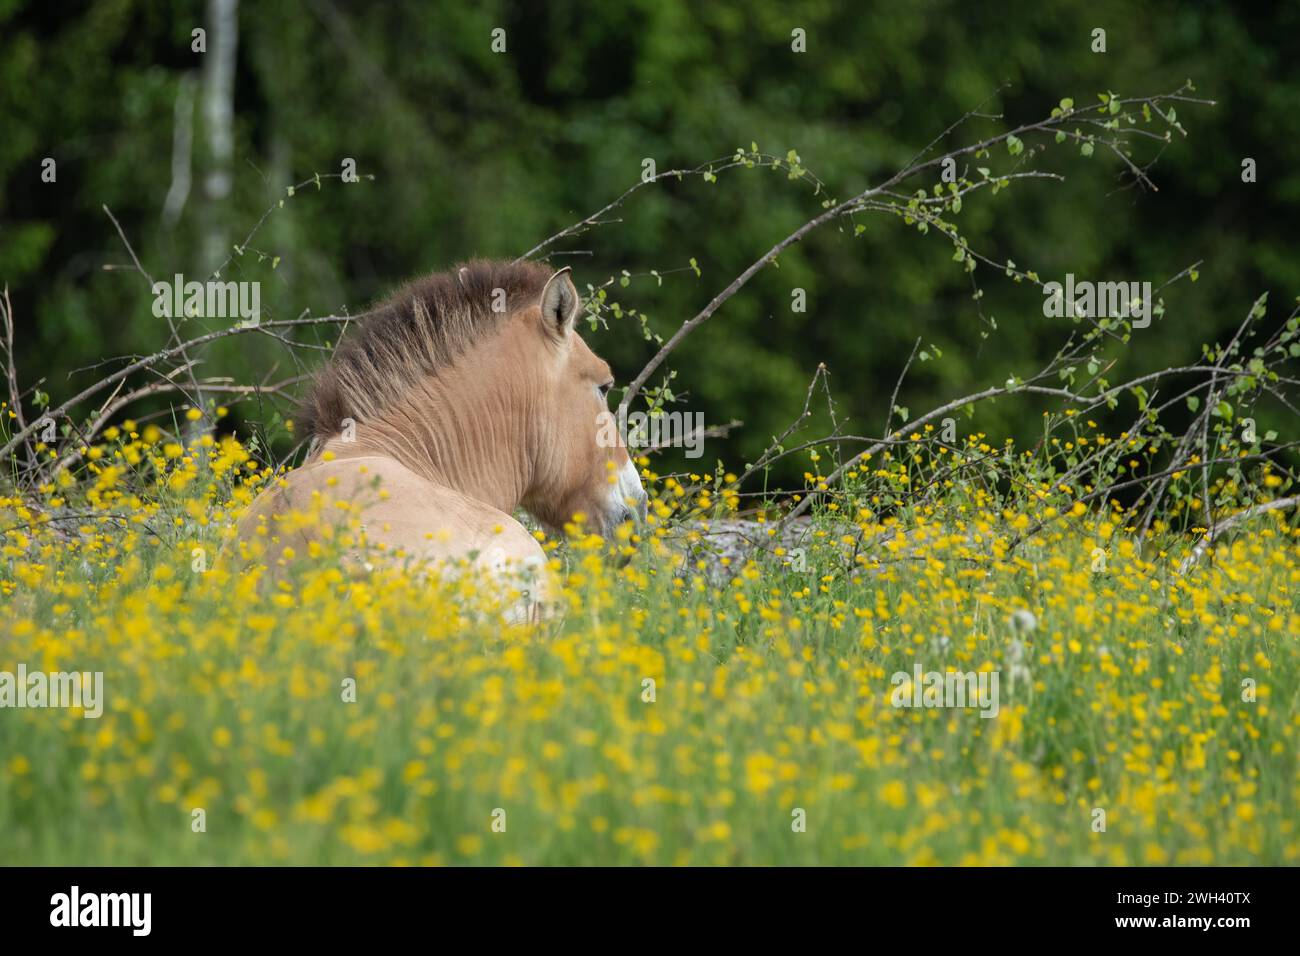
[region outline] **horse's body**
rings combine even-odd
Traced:
[[[316,443],[306,463],[263,492],[238,524],[238,536],[277,574],[287,565],[286,548],[300,555],[322,536],[322,526],[359,520],[367,543],[402,559],[443,566],[464,560],[493,572],[531,575],[533,603],[547,600],[544,551],[511,512],[521,506],[553,530],[582,515],[588,528],[611,537],[618,526],[645,511],[645,493],[623,443],[599,442],[611,378],[608,365],[592,353],[574,329],[580,303],[567,269],[553,275],[535,263],[475,262],[449,273],[418,279],[366,316],[319,376],[299,417]]]

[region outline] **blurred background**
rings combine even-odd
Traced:
[[[124,268],[131,261],[103,207],[108,205],[154,278],[199,278],[227,258],[269,208],[275,210],[224,277],[261,281],[263,320],[361,310],[400,281],[472,256],[514,257],[615,198],[638,180],[648,157],[662,170],[696,166],[750,145],[781,156],[794,149],[825,190],[762,168],[642,188],[603,226],[550,246],[555,265],[572,265],[580,290],[626,271],[636,277],[608,294],[665,338],[768,248],[823,208],[886,178],[959,117],[980,105],[1016,124],[1043,116],[1064,96],[1089,105],[1101,91],[1131,96],[1171,92],[1189,79],[1218,106],[1179,109],[1187,138],[1146,152],[1159,192],[1125,189],[1116,158],[1054,147],[1035,166],[1066,176],[972,196],[959,220],[974,249],[1043,275],[1165,281],[1201,258],[1200,279],[1165,291],[1166,315],[1136,337],[1120,375],[1196,360],[1201,342],[1226,337],[1261,291],[1271,291],[1270,319],[1280,319],[1300,292],[1300,4],[1045,1],[1000,9],[962,2],[695,3],[684,0],[576,3],[163,0],[0,1],[0,279],[12,296],[20,377],[60,400],[104,373],[103,359],[157,350],[169,335],[141,275]],[[824,361],[851,431],[879,433],[895,381],[916,340],[942,356],[914,366],[898,400],[914,412],[1038,367],[1068,334],[1068,320],[1043,318],[1041,292],[981,266],[979,303],[947,240],[868,215],[862,235],[834,225],[820,230],[761,273],[673,355],[674,391],[711,426],[739,418],[745,426],[709,443],[695,469],[749,461],[799,412],[811,374]],[[290,350],[267,335],[240,335],[205,353],[204,373],[258,380],[298,374]],[[626,383],[656,350],[627,316],[585,334]],[[1042,404],[1007,401],[979,409],[971,427],[996,438],[1033,436]],[[339,171],[344,158],[355,159],[360,183],[324,180],[278,205],[290,184]],[[945,142],[951,147],[1002,128],[977,119]],[[234,428],[272,412],[248,403],[232,407]],[[1276,409],[1261,413],[1260,427],[1290,434]],[[807,312],[791,311],[791,288],[807,290]],[[806,30],[806,53],[791,52],[792,29]],[[1242,183],[1242,159],[1256,160],[1257,182]],[[1092,52],[1092,30],[1106,29],[1106,53]],[[56,160],[57,181],[41,181],[43,159]],[[492,51],[493,30],[504,29],[506,52]],[[301,339],[328,343],[329,330],[311,329]],[[205,30],[205,53],[192,50],[197,28]]]

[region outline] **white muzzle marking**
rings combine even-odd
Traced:
[[[621,523],[621,517],[625,511],[640,522],[645,522],[647,511],[647,496],[634,462],[629,458],[618,472],[617,481],[611,488],[610,494],[609,513],[617,523]]]

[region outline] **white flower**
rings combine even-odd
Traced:
[[[1033,613],[1026,609],[1021,609],[1014,612],[1011,618],[1012,625],[1016,630],[1027,633],[1033,632],[1037,626],[1037,620]]]

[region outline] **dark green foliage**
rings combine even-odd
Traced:
[[[1271,290],[1282,314],[1300,289],[1297,50],[1300,10],[1294,5],[1042,2],[1001,11],[973,3],[729,4],[658,0],[616,4],[243,2],[239,14],[233,194],[219,205],[203,198],[204,123],[195,105],[194,183],[180,219],[170,228],[160,217],[170,183],[176,93],[205,56],[190,52],[190,30],[205,25],[205,4],[115,0],[70,4],[0,1],[0,278],[14,298],[21,377],[60,398],[92,379],[77,370],[110,356],[153,351],[168,337],[141,275],[100,266],[130,261],[102,207],[111,208],[154,277],[199,276],[213,265],[203,237],[224,232],[233,247],[290,186],[356,159],[360,183],[327,179],[285,201],[226,273],[260,281],[266,318],[359,310],[409,276],[474,256],[514,257],[625,191],[652,157],[660,170],[693,167],[752,143],[779,157],[794,149],[825,189],[759,168],[644,188],[604,226],[552,246],[582,288],[628,271],[636,278],[609,288],[609,300],[649,316],[649,328],[665,338],[770,246],[820,211],[822,198],[843,199],[887,177],[959,117],[1005,86],[981,108],[1014,123],[1042,116],[1063,97],[1094,106],[1098,92],[1169,93],[1189,78],[1219,106],[1178,111],[1189,136],[1174,139],[1151,172],[1159,193],[1130,188],[1115,157],[1062,144],[1033,162],[1067,177],[972,196],[959,216],[963,233],[982,254],[1041,274],[1146,279],[1158,285],[1201,258],[1199,280],[1166,291],[1166,315],[1135,337],[1126,374],[1196,361],[1199,343],[1230,335],[1260,291]],[[746,427],[708,446],[697,468],[752,459],[799,412],[811,373],[823,360],[852,432],[879,434],[895,381],[917,337],[942,355],[915,365],[898,401],[916,411],[1040,366],[1068,332],[1062,321],[1043,318],[1041,292],[981,266],[979,303],[947,240],[869,214],[815,233],[754,279],[672,357],[673,389],[711,424],[742,418]],[[294,361],[272,337],[242,336],[208,352],[205,372],[249,379]],[[626,382],[656,350],[627,316],[589,337]],[[996,437],[1033,435],[1041,401],[983,406],[969,427]],[[948,148],[1002,128],[976,118],[944,142]],[[57,184],[40,182],[42,158],[58,160]],[[791,288],[807,290],[807,313],[791,312]],[[1090,52],[1093,28],[1107,29],[1107,53]],[[791,53],[790,31],[807,30],[807,53]],[[1257,160],[1258,182],[1241,182],[1242,158]],[[493,28],[506,29],[507,53],[490,51]],[[1261,410],[1260,429],[1278,428],[1277,410]]]

